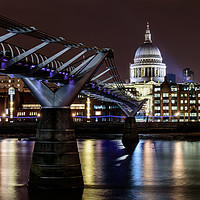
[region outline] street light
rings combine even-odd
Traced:
[[[179,121],[180,112],[176,112],[178,113],[175,113],[175,116],[177,117],[178,123]]]
[[[174,114],[176,115],[174,116],[177,116],[177,118],[180,114],[180,112],[178,112]]]
[[[146,115],[146,122],[148,122],[148,119],[149,113],[144,114]]]

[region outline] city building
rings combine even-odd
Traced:
[[[183,69],[183,82],[194,82],[194,73],[191,69],[190,71],[190,68],[187,68]]]
[[[0,76],[0,80],[4,80],[1,84],[0,93],[0,121],[10,122],[31,121],[37,121],[40,116],[40,110],[41,106],[28,89],[24,84],[22,80],[17,78],[12,79],[7,76]],[[78,95],[70,107],[72,111],[72,116],[75,122],[84,121],[100,122],[109,121],[124,121],[125,118],[123,113],[117,105],[113,103],[109,103],[98,101],[89,97],[89,96]],[[46,83],[51,90],[55,90],[59,87],[54,84],[50,83]],[[20,83],[21,87],[20,88],[16,85],[14,83]],[[8,87],[8,83],[12,83],[14,84],[9,86]]]
[[[147,24],[144,43],[140,46],[138,48],[135,53],[134,59],[134,63],[133,64],[129,64],[130,70],[130,84],[126,83],[125,86],[127,88],[134,88],[137,92],[137,98],[138,100],[149,99],[137,115],[151,115],[153,114],[152,110],[153,98],[152,93],[153,87],[154,85],[159,86],[164,80],[165,75],[166,77],[166,65],[161,61],[163,60],[159,48],[152,43],[151,34],[148,22]]]
[[[154,86],[153,89],[153,121],[164,122],[175,122],[180,121],[178,122],[183,122],[192,121],[190,122],[200,121],[200,84],[198,83],[191,82],[185,83],[176,83],[168,82],[167,79],[159,86]]]
[[[0,78],[0,88],[7,89],[11,87],[13,87],[17,89],[19,91],[23,91],[24,87],[24,85],[23,81],[19,78],[12,78],[6,75],[1,75]]]

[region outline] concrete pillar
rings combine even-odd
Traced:
[[[28,185],[35,188],[58,189],[77,188],[81,188],[84,186],[79,156],[75,134],[73,121],[71,116],[71,112],[70,108],[62,107],[57,107],[53,108],[41,108],[41,116],[36,136],[36,140],[33,155]]]
[[[137,144],[139,142],[139,138],[137,130],[137,126],[136,122],[135,117],[126,117],[125,123],[123,131],[122,142],[125,147],[129,147],[130,145]]]

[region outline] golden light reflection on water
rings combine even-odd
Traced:
[[[5,199],[15,199],[16,194],[16,190],[14,187],[10,187],[17,184],[17,157],[15,156],[17,145],[16,147],[17,144],[15,139],[11,139],[9,140],[2,140],[0,143],[1,160],[0,165],[0,186],[2,187],[1,191],[1,195],[5,197]]]
[[[175,144],[174,151],[174,155],[173,153],[174,157],[173,160],[172,169],[173,175],[174,185],[178,186],[186,184],[188,184],[184,181],[186,180],[185,173],[184,160],[183,156],[184,158],[183,151],[183,142],[176,142]]]
[[[86,140],[85,142],[84,140],[82,152],[83,156],[81,157],[81,161],[82,167],[84,178],[84,184],[92,185],[95,184],[94,178],[95,176],[95,171],[96,165],[95,160],[94,143],[96,143],[92,140]]]
[[[155,150],[152,142],[148,140],[148,142],[147,140],[144,146],[144,173],[143,171],[144,179],[144,184],[147,185],[151,185],[154,179],[154,171],[155,165],[154,160],[155,156],[154,153],[155,155]]]

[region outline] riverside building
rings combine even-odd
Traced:
[[[22,80],[17,78],[11,78],[8,76],[2,75],[4,76],[0,76],[0,80],[2,80],[0,87],[0,121],[7,122],[12,122],[33,121],[37,121],[40,116],[40,110],[41,106],[28,89],[24,84]],[[89,97],[79,94],[70,107],[71,108],[72,116],[75,122],[79,122],[83,121],[92,122],[120,121],[124,121],[125,117],[120,108],[114,103],[109,103],[98,101]],[[53,91],[58,87],[50,83],[45,83],[50,86]]]
[[[200,121],[200,84],[198,83],[191,82],[185,83],[175,83],[169,82],[166,80],[159,86],[154,86],[153,89],[153,121],[162,122],[193,122]]]

